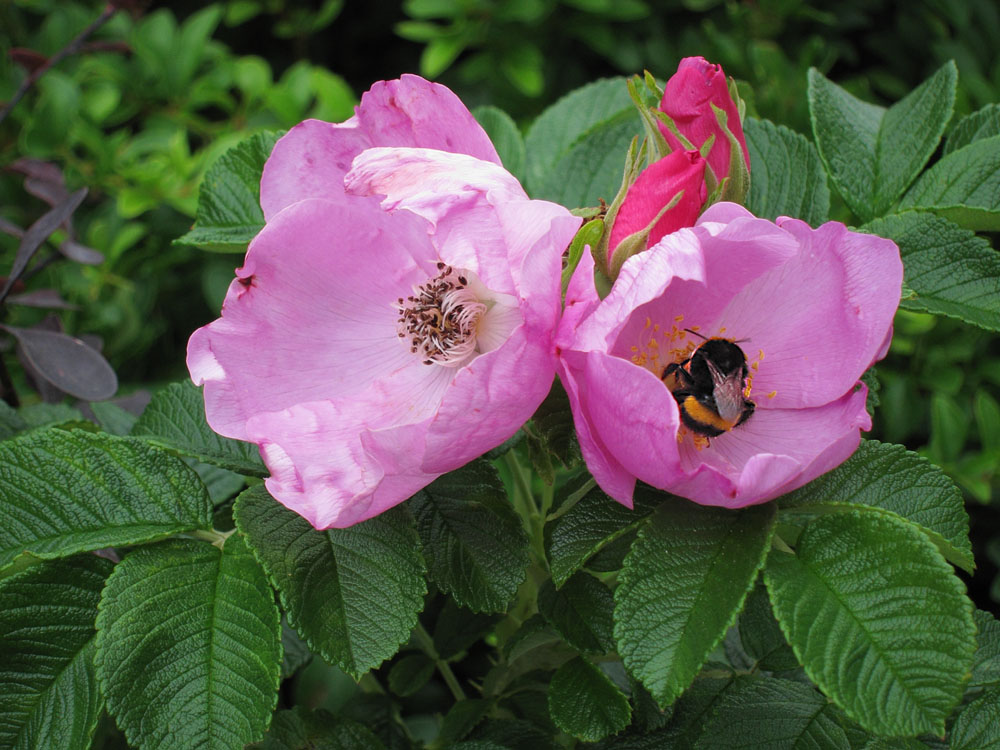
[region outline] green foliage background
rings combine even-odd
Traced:
[[[23,155],[52,162],[63,169],[69,189],[87,185],[91,193],[74,217],[78,239],[106,256],[101,265],[51,264],[32,284],[56,288],[74,308],[58,313],[67,331],[98,336],[127,393],[183,377],[184,350],[190,331],[215,317],[238,256],[209,253],[175,242],[195,221],[199,186],[209,166],[231,146],[257,132],[285,129],[307,117],[343,121],[370,82],[414,71],[449,85],[471,107],[491,105],[506,110],[523,133],[543,110],[569,91],[596,79],[649,70],[666,79],[682,56],[703,55],[738,79],[750,113],[811,137],[807,100],[807,70],[813,66],[865,101],[893,103],[953,58],[958,66],[958,96],[954,121],[1000,98],[1000,8],[994,0],[854,0],[802,3],[789,0],[411,0],[407,2],[326,0],[306,4],[285,0],[231,0],[207,6],[196,2],[154,3],[136,18],[120,11],[93,39],[128,46],[72,56],[47,74],[0,126],[0,217],[26,227],[45,210],[42,202],[24,191],[22,175],[4,168]],[[968,582],[977,606],[998,613],[1000,445],[1000,351],[995,333],[908,308],[899,312],[890,355],[878,366],[873,437],[918,451],[946,471],[961,486],[972,521],[971,535],[978,571]],[[0,5],[0,101],[9,99],[27,73],[9,54],[18,47],[53,54],[95,17],[103,3],[59,0],[15,0]],[[343,674],[316,661],[288,687],[300,698],[337,710]],[[446,510],[448,497],[425,496],[416,505],[428,530]],[[401,658],[393,666],[388,678],[404,685],[428,666]],[[858,227],[863,222],[832,188],[829,216]],[[134,431],[172,444],[154,409]],[[26,327],[44,318],[42,309],[17,307],[5,322]],[[0,232],[0,270],[10,267],[18,240]],[[558,680],[585,681],[587,665],[573,661]],[[253,528],[252,501],[246,500],[236,520]],[[611,637],[597,624],[578,638]],[[476,638],[491,627],[490,617],[482,614]],[[524,178],[545,189],[544,173]],[[295,639],[289,637],[284,650],[294,658]],[[215,450],[206,434],[204,451]]]

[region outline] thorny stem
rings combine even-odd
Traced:
[[[451,669],[449,664],[438,656],[431,637],[420,623],[418,622],[414,631],[415,636],[421,649],[434,661],[437,668],[456,701],[462,701],[466,699],[464,691]]]
[[[6,118],[14,107],[35,84],[41,76],[68,56],[79,52],[87,38],[91,35],[112,17],[118,11],[110,2],[98,17],[64,48],[53,55],[35,70],[31,72],[11,98],[0,110],[0,123]]]

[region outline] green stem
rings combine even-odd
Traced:
[[[220,532],[212,529],[210,530],[195,530],[189,533],[190,537],[208,542],[222,549],[226,540],[237,530],[233,529],[225,532]]]
[[[524,508],[529,515],[536,515],[538,512],[533,493],[527,477],[514,451],[511,450],[504,454],[503,459],[511,473],[515,487],[515,505]]]
[[[795,554],[793,549],[776,533],[772,537],[772,546],[777,549],[784,552]]]
[[[363,693],[370,694],[386,695],[386,691],[370,671],[361,676],[357,684],[359,688]]]
[[[438,656],[431,637],[420,623],[418,622],[414,631],[418,644],[428,657],[434,661],[437,668],[456,701],[461,701],[466,699],[464,691],[451,669],[449,664]]]

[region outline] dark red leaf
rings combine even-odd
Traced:
[[[72,304],[63,299],[56,290],[50,289],[42,289],[20,294],[13,294],[7,299],[8,304],[14,304],[18,305],[51,309],[59,309],[76,310],[80,309],[78,305]]]
[[[87,265],[100,265],[104,260],[104,255],[98,251],[72,240],[67,240],[59,245],[59,252],[67,258],[76,262]]]
[[[29,227],[22,238],[14,260],[13,265],[6,282],[0,292],[0,303],[6,298],[10,291],[13,284],[23,273],[35,252],[54,231],[68,219],[83,200],[87,193],[87,188],[82,188],[72,194],[63,202],[53,208]]]
[[[31,49],[15,47],[9,50],[10,59],[30,73],[41,67],[47,62],[48,58],[43,54]]]
[[[38,329],[27,329],[10,326],[0,326],[4,330],[17,339],[21,353],[33,366],[37,374],[59,389],[72,396],[89,401],[101,401],[112,397],[117,390],[117,377],[110,365],[100,353],[88,346],[81,340],[62,333]]]

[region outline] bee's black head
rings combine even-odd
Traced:
[[[727,339],[713,338],[707,340],[698,347],[696,354],[712,361],[721,372],[726,374],[741,373],[746,369],[746,356],[738,345]]]

